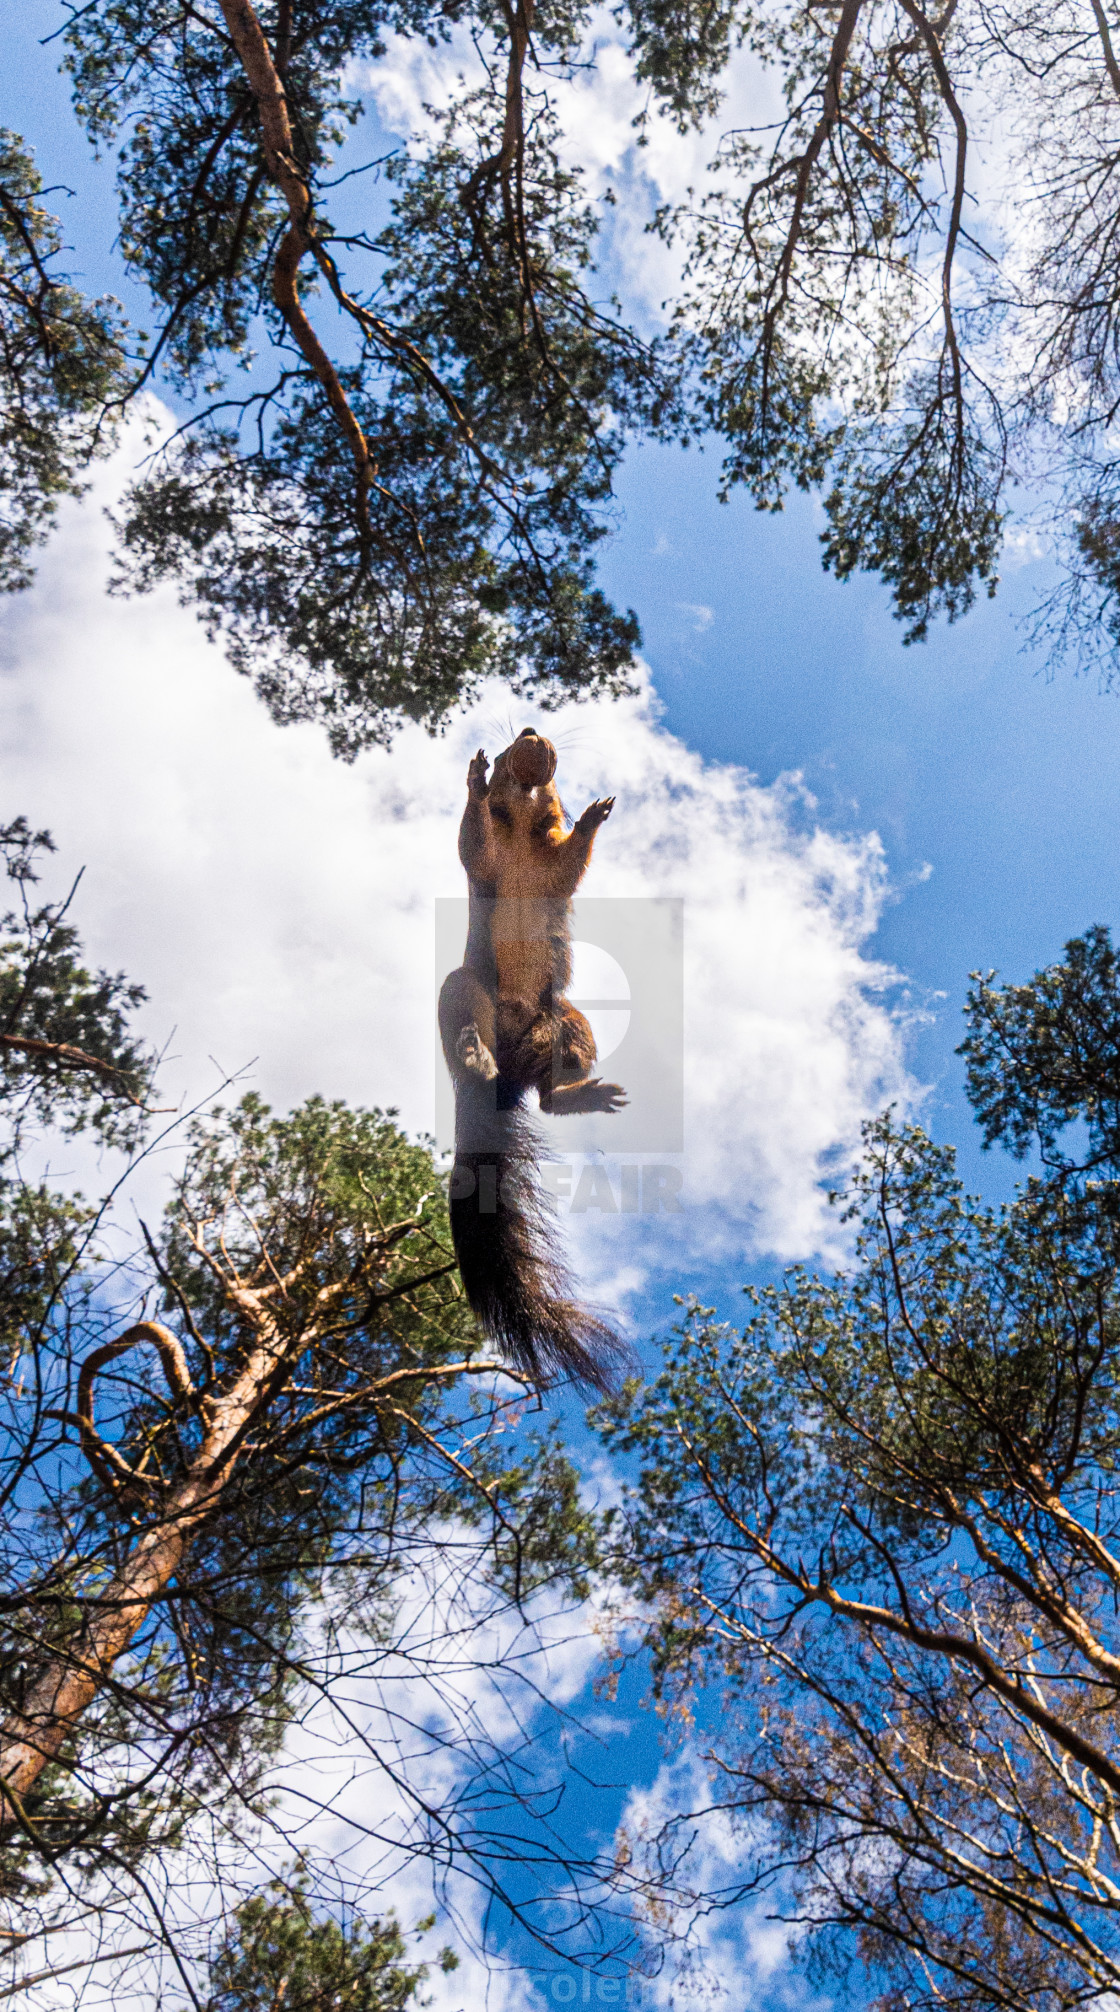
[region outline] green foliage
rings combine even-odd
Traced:
[[[916,35],[904,33],[895,5],[823,10],[810,5],[740,8],[734,29],[780,77],[785,109],[768,147],[755,126],[728,135],[714,160],[711,186],[662,224],[689,245],[688,284],[678,315],[681,343],[700,374],[704,413],[727,442],[723,491],[744,485],[760,508],[779,509],[787,483],[810,489],[834,477],[825,559],[844,576],[857,567],[886,568],[900,614],[911,623],[921,605],[940,606],[939,575],[972,571],[971,524],[955,554],[952,497],[960,485],[963,416],[951,321],[941,336],[936,367],[914,371],[914,310],[926,315],[918,272],[936,228],[936,209],[924,182],[939,145],[942,108],[927,53]],[[895,411],[900,365],[909,380],[901,424]]]
[[[33,833],[24,818],[0,827],[0,852],[8,879],[18,891],[18,906],[0,917],[0,1109],[12,1130],[10,1152],[29,1120],[73,1132],[89,1127],[106,1143],[133,1139],[154,1062],[149,1050],[129,1031],[128,1017],[145,999],[144,989],[119,974],[88,971],[81,961],[78,933],[66,918],[75,889],[63,900],[33,905],[29,892],[39,878],[40,855],[55,850],[48,833]]]
[[[41,204],[42,181],[27,150],[13,132],[0,127],[0,592],[26,587],[32,576],[31,555],[46,535],[62,496],[82,494],[88,462],[111,445],[114,432],[106,409],[124,387],[124,361],[120,315],[113,300],[87,301],[56,268],[62,247],[60,224]]]
[[[1064,1169],[1072,1164],[1058,1147],[1061,1133],[1078,1120],[1087,1128],[1089,1151],[1079,1170],[1103,1167],[1114,1173],[1120,1160],[1120,968],[1107,928],[1099,924],[1066,944],[1064,961],[1040,971],[1024,986],[994,986],[995,973],[974,973],[967,1009],[970,1031],[959,1051],[967,1060],[969,1096],[984,1130],[985,1145],[999,1142],[1021,1159],[1036,1142],[1047,1164]]]
[[[315,1916],[304,1891],[275,1880],[265,1892],[251,1897],[236,1910],[231,1931],[212,1961],[208,2012],[269,2012],[280,2003],[291,2012],[404,2012],[427,1977],[427,1965],[407,1965],[405,1939],[394,1915],[368,1923]],[[441,1968],[453,1969],[458,1961],[450,1950],[443,1951]]]
[[[164,1219],[127,1250],[100,1208],[21,1174],[51,1129],[89,1124],[111,1145],[146,1120],[117,1083],[148,1081],[148,1064],[128,1033],[127,1014],[143,994],[123,980],[89,979],[64,905],[27,901],[24,934],[11,953],[9,996],[45,1035],[81,1033],[110,1071],[96,1091],[46,1043],[28,1048],[0,1106],[0,1328],[0,1820],[5,1866],[0,1895],[16,1919],[58,1928],[83,1896],[150,1921],[146,1878],[219,1837],[203,1877],[218,1879],[232,1834],[246,1850],[272,1809],[271,1771],[297,1712],[334,1711],[338,1686],[365,1683],[373,1714],[381,1669],[390,1669],[398,1702],[361,1734],[379,1778],[396,1782],[391,1848],[469,1864],[497,1892],[537,1791],[482,1722],[447,1716],[438,1687],[463,1666],[505,1682],[503,1627],[525,1648],[536,1603],[583,1597],[596,1562],[596,1530],[558,1437],[526,1423],[526,1395],[488,1358],[456,1279],[443,1170],[385,1114],[316,1099],[281,1117],[252,1095],[189,1124]],[[392,1924],[340,1929],[302,1899],[249,1905],[216,1986],[222,2006],[251,2002],[251,1963],[295,1959],[310,1996],[334,1976],[359,2005],[404,2006],[422,1973],[403,1964]],[[443,1790],[438,1811],[409,1787],[416,1726],[438,1705]],[[50,841],[19,819],[2,832],[12,879],[26,898]],[[74,1706],[63,1702],[71,1672],[93,1667],[100,1675]]]
[[[760,508],[779,509],[787,485],[825,488],[824,565],[843,579],[862,569],[880,574],[910,642],[923,638],[933,617],[959,618],[981,590],[995,592],[1010,472],[1046,470],[1047,494],[1031,501],[1066,561],[1065,575],[1038,613],[1035,636],[1114,677],[1117,669],[1116,458],[1115,114],[1120,75],[1105,11],[1082,36],[1069,9],[1044,17],[1030,6],[928,8],[911,0],[858,0],[828,8],[804,2],[713,10],[697,97],[743,40],[769,72],[758,95],[780,100],[722,139],[707,182],[658,224],[686,249],[686,287],[675,311],[680,351],[698,375],[702,415],[725,440],[724,493],[742,484]],[[686,11],[653,9],[661,41],[650,56],[636,35],[644,75],[665,55],[703,44]],[[1002,190],[975,184],[976,152],[993,146],[1010,156]]]
[[[698,8],[683,0],[644,0],[644,5],[629,4],[616,10],[616,18],[623,22],[629,34],[638,78],[649,84],[654,103],[664,106],[682,133],[717,114],[722,100],[724,75],[730,55],[752,34],[756,19],[754,9],[727,3]],[[637,123],[648,124],[649,105]]]
[[[1081,624],[1071,623],[1068,614],[1062,622],[1062,604],[1059,600],[1059,633],[1071,626],[1100,631],[1101,642],[1096,655],[1107,665],[1120,651],[1120,519],[1116,516],[1115,471],[1109,468],[1098,493],[1080,498],[1081,512],[1075,524],[1074,580],[1084,612]]]
[[[340,754],[389,738],[402,717],[436,727],[492,673],[549,704],[580,692],[626,689],[639,632],[595,587],[593,555],[609,524],[614,475],[628,438],[711,426],[726,443],[722,493],[743,484],[761,508],[779,509],[787,484],[826,489],[825,565],[843,578],[870,569],[885,579],[910,642],[995,591],[1009,461],[1057,445],[1071,572],[1039,627],[1110,669],[1115,651],[1115,315],[1109,41],[1045,28],[1030,10],[927,12],[913,0],[701,7],[692,0],[617,9],[635,75],[650,91],[638,127],[660,111],[682,131],[717,117],[734,54],[745,44],[780,82],[783,117],[724,135],[702,186],[653,225],[684,242],[686,277],[667,341],[648,342],[596,285],[598,216],[566,158],[550,84],[583,62],[592,16],[579,0],[501,11],[482,0],[393,0],[374,9],[355,0],[274,0],[257,14],[270,83],[216,10],[94,0],[72,10],[66,41],[78,113],[97,144],[118,147],[122,250],[157,311],[158,333],[133,388],[161,372],[190,407],[182,431],[132,489],[121,518],[121,582],[143,588],[172,579],[281,720],[320,718]],[[466,27],[484,60],[487,82],[459,88],[432,138],[365,165],[381,181],[360,227],[346,222],[356,183],[331,171],[363,108],[351,79],[381,59],[393,35],[438,45]],[[969,120],[1013,124],[1036,226],[1032,252],[1016,262],[1014,218],[981,241],[968,206]],[[1023,72],[1044,79],[1026,116],[1017,85]],[[268,106],[277,100],[291,135],[280,151]]]
[[[666,306],[670,333],[647,340],[645,308],[603,297],[598,209],[573,166],[556,87],[599,59],[586,0],[383,0],[267,0],[258,10],[91,0],[70,6],[65,43],[78,115],[97,145],[118,149],[122,252],[155,309],[156,333],[127,390],[164,380],[187,408],[179,431],[133,485],[121,511],[119,585],[175,584],[280,720],[319,719],[344,757],[413,719],[434,730],[492,674],[543,702],[628,688],[639,631],[596,587],[594,562],[627,441],[714,431],[724,444],[722,496],[742,485],[761,509],[778,510],[790,484],[824,491],[823,563],[839,577],[878,573],[912,642],[996,589],[1010,471],[1047,470],[1044,512],[1069,564],[1037,616],[1036,635],[1114,676],[1118,648],[1115,102],[1120,76],[1104,12],[1084,34],[1072,15],[970,1],[930,12],[918,1],[655,0],[614,10],[634,79],[646,89],[637,142],[659,114],[683,133],[717,119],[740,50],[774,83],[780,116],[726,131],[685,203],[656,211],[648,225],[682,246],[684,282]],[[397,37],[437,49],[465,31],[482,63],[427,114],[427,134],[338,173],[340,148],[359,145],[363,80]],[[10,308],[65,406],[63,356],[79,358],[75,412],[116,411],[121,385],[84,367],[118,342],[110,312],[57,287],[49,297],[71,334],[47,340],[17,270]],[[80,428],[15,479],[20,523],[79,477],[89,447]],[[991,140],[1012,152],[1006,192],[970,188],[977,147]]]
[[[1002,454],[994,451],[979,417],[953,391],[949,371],[931,373],[911,387],[912,412],[892,427],[850,427],[834,469],[835,484],[825,500],[830,529],[822,536],[825,568],[845,580],[859,570],[874,571],[890,586],[896,613],[907,624],[904,642],[925,641],[931,620],[942,614],[952,623],[972,607],[979,584],[994,598],[1006,512],[1000,502],[1004,473]]]
[[[693,1302],[656,1381],[601,1409],[605,1436],[638,1470],[610,1539],[666,1709],[694,1708],[714,1804],[740,1835],[742,1892],[785,1889],[781,1910],[808,1926],[801,1954],[832,1972],[859,1956],[885,2008],[1004,2007],[1020,2012],[1072,2012],[1120,1983],[1119,1852],[1109,1813],[1120,1785],[1120,1631],[1120,1199],[1109,1088],[1120,1059],[1120,974],[1105,930],[1072,941],[1062,964],[1003,991],[982,980],[970,998],[969,1087],[988,1136],[1019,1150],[1041,1138],[1054,1170],[996,1211],[962,1193],[952,1151],[888,1117],[873,1125],[845,1202],[856,1233],[851,1266],[831,1280],[793,1271],[782,1286],[750,1294],[750,1318],[738,1332]],[[642,1843],[652,1897],[695,1900],[684,1843],[701,1814],[682,1811]],[[1072,1120],[1088,1129],[1091,1151],[1079,1160],[1056,1151],[1057,1134]],[[722,1707],[710,1717],[702,1687],[715,1680]]]
[[[58,1432],[35,1438],[36,1412],[19,1429],[28,1396],[26,1366],[8,1433],[24,1496],[4,1570],[22,1679],[78,1627],[122,1545],[160,1523],[165,1501],[196,1458],[211,1409],[238,1380],[260,1343],[259,1305],[274,1322],[279,1363],[257,1405],[251,1440],[193,1545],[171,1605],[154,1607],[107,1691],[84,1718],[73,1754],[79,1782],[98,1773],[97,1754],[119,1754],[112,1796],[73,1797],[74,1783],[52,1777],[27,1803],[34,1827],[88,1836],[100,1806],[120,1826],[133,1781],[149,1828],[145,1766],[128,1767],[153,1710],[164,1737],[176,1727],[173,1776],[160,1784],[161,1825],[172,1836],[186,1813],[237,1784],[244,1797],[283,1737],[291,1707],[314,1662],[320,1600],[329,1601],[333,1625],[391,1640],[398,1589],[430,1559],[433,1532],[445,1529],[444,1560],[475,1557],[500,1601],[520,1603],[547,1586],[585,1591],[593,1538],[570,1465],[554,1441],[538,1449],[513,1436],[509,1402],[459,1389],[479,1339],[454,1275],[444,1188],[427,1152],[406,1139],[388,1117],[315,1100],[281,1120],[251,1097],[197,1126],[162,1238],[150,1246],[154,1277],[183,1339],[198,1395],[191,1414],[153,1383],[146,1351],[133,1351],[97,1379],[97,1431],[139,1479],[122,1490],[116,1469],[101,1466],[57,1495]],[[66,1280],[51,1324],[25,1332],[22,1341],[53,1417],[70,1414],[62,1393],[106,1322],[80,1277]],[[30,1569],[26,1504],[39,1494],[45,1552],[42,1580]],[[454,1451],[463,1433],[475,1442],[466,1461]],[[110,1317],[127,1327],[126,1307]]]
[[[272,7],[260,19],[278,56],[303,179],[314,193],[319,271],[348,324],[334,378],[369,448],[369,488],[357,480],[331,395],[274,299],[273,270],[284,207],[268,168],[255,101],[225,31],[195,9],[97,3],[76,10],[68,36],[78,112],[101,143],[121,136],[122,242],[133,272],[151,288],[163,321],[152,355],[183,394],[205,402],[187,434],[135,488],[121,524],[126,580],[141,587],[175,578],[281,719],[322,718],[340,754],[388,737],[402,715],[434,727],[493,672],[551,702],[580,691],[626,689],[639,633],[633,615],[618,616],[593,585],[592,551],[606,529],[612,476],[631,426],[660,423],[664,401],[654,354],[585,291],[597,224],[573,172],[560,166],[548,100],[525,98],[513,215],[505,147],[506,93],[497,81],[458,104],[433,150],[389,165],[389,221],[375,233],[346,234],[330,224],[329,161],[361,105],[339,80],[379,54],[388,31],[445,38],[451,21],[447,8],[303,4],[284,31]],[[566,61],[583,16],[561,9],[539,13],[534,34],[541,57]],[[263,332],[275,358],[263,387],[240,396],[228,376]],[[357,292],[335,262],[344,258],[366,273]]]

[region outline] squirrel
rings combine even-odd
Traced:
[[[456,1145],[450,1192],[451,1233],[467,1299],[484,1329],[511,1361],[539,1382],[561,1373],[584,1385],[607,1390],[627,1352],[609,1325],[576,1303],[560,1259],[537,1172],[539,1141],[523,1108],[527,1094],[535,1090],[543,1113],[616,1112],[628,1101],[620,1085],[591,1076],[597,1052],[591,1025],[565,995],[571,979],[570,901],[589,864],[595,834],[612,812],[613,796],[591,803],[569,832],[554,779],[557,757],[553,745],[529,727],[492,764],[480,749],[468,766],[468,798],[459,833],[459,855],[469,881],[469,923],[464,963],[444,980],[439,1003],[440,1038],[455,1090]]]

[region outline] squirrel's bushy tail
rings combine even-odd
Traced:
[[[630,1352],[607,1323],[577,1302],[557,1250],[553,1214],[538,1177],[539,1141],[529,1118],[518,1108],[494,1111],[492,1101],[480,1140],[478,1126],[467,1129],[471,1144],[457,1147],[450,1192],[450,1213],[453,1242],[468,1302],[487,1334],[511,1363],[540,1383],[562,1375],[602,1392],[611,1390]]]

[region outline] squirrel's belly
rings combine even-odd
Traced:
[[[535,1006],[551,996],[554,990],[555,966],[548,942],[519,939],[512,939],[496,947],[497,989],[499,998],[519,999]]]
[[[520,895],[513,897],[499,895],[495,902],[492,917],[492,943],[500,998],[517,998],[533,1004],[550,1002],[555,990],[563,991],[569,976],[565,904],[558,904],[555,898]]]

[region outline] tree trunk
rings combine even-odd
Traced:
[[[30,1689],[22,1710],[0,1728],[0,1834],[24,1823],[22,1801],[49,1763],[57,1758],[81,1716],[180,1568],[195,1529],[219,1507],[250,1423],[269,1390],[283,1356],[282,1342],[269,1321],[267,1341],[256,1349],[232,1388],[212,1405],[204,1441],[180,1482],[168,1491],[157,1520],[141,1535],[120,1571],[103,1588],[70,1644],[56,1650]]]

